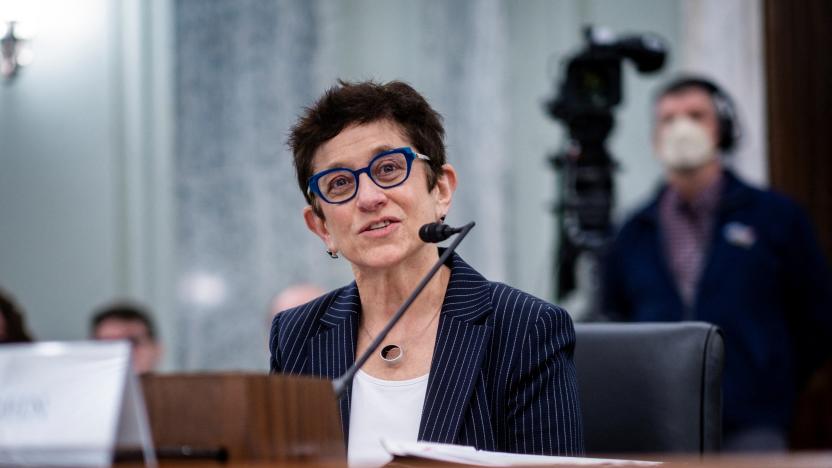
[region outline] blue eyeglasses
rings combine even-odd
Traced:
[[[383,152],[373,157],[368,166],[357,170],[353,170],[346,168],[332,168],[317,173],[309,178],[307,192],[309,196],[313,194],[330,204],[342,204],[348,202],[357,194],[360,175],[365,172],[377,186],[386,189],[392,188],[402,184],[408,179],[413,161],[417,159],[429,161],[429,157],[415,152],[409,147],[402,147]]]

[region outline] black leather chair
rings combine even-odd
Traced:
[[[721,387],[724,353],[722,333],[715,325],[699,322],[674,323],[596,323],[575,325],[577,340],[575,358],[583,416],[586,451],[591,454],[644,453],[663,453],[670,452],[701,453],[718,451],[721,443],[722,406]]]

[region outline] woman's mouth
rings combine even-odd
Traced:
[[[375,223],[369,226],[368,230],[374,230],[381,229],[387,226],[392,223],[388,220],[386,220],[376,223]]]
[[[361,235],[366,235],[372,237],[381,237],[386,235],[390,233],[395,230],[399,223],[398,221],[389,219],[378,221],[370,224],[362,231]]]

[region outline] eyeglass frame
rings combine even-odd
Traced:
[[[409,179],[413,161],[418,160],[430,161],[429,157],[423,154],[415,152],[410,146],[387,150],[377,154],[370,160],[367,166],[356,170],[340,167],[327,169],[314,174],[308,179],[307,186],[307,194],[310,198],[314,194],[320,199],[330,204],[338,205],[346,203],[352,200],[358,193],[360,182],[360,175],[365,172],[371,181],[379,187],[383,189],[390,189],[401,185]],[[353,194],[345,200],[334,202],[327,199],[322,193],[317,183],[321,177],[336,171],[347,171],[353,174],[355,181],[355,189]],[[401,153],[405,158],[407,167],[405,176],[402,180],[392,185],[386,186],[380,184],[373,176],[370,169],[377,160],[383,157],[396,153]]]

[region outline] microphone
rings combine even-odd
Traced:
[[[422,226],[419,231],[419,236],[422,241],[428,243],[438,243],[443,241],[455,234],[460,232],[465,228],[454,228],[440,222],[429,223]]]
[[[455,233],[459,234],[422,279],[411,294],[400,307],[389,321],[372,342],[366,350],[343,375],[333,380],[333,388],[336,396],[336,400],[340,400],[356,373],[361,368],[414,301],[439,269],[453,253],[459,244],[475,225],[475,222],[471,222],[460,228],[455,228],[439,223],[424,224],[419,231],[420,239],[427,243],[436,243],[448,238]]]

